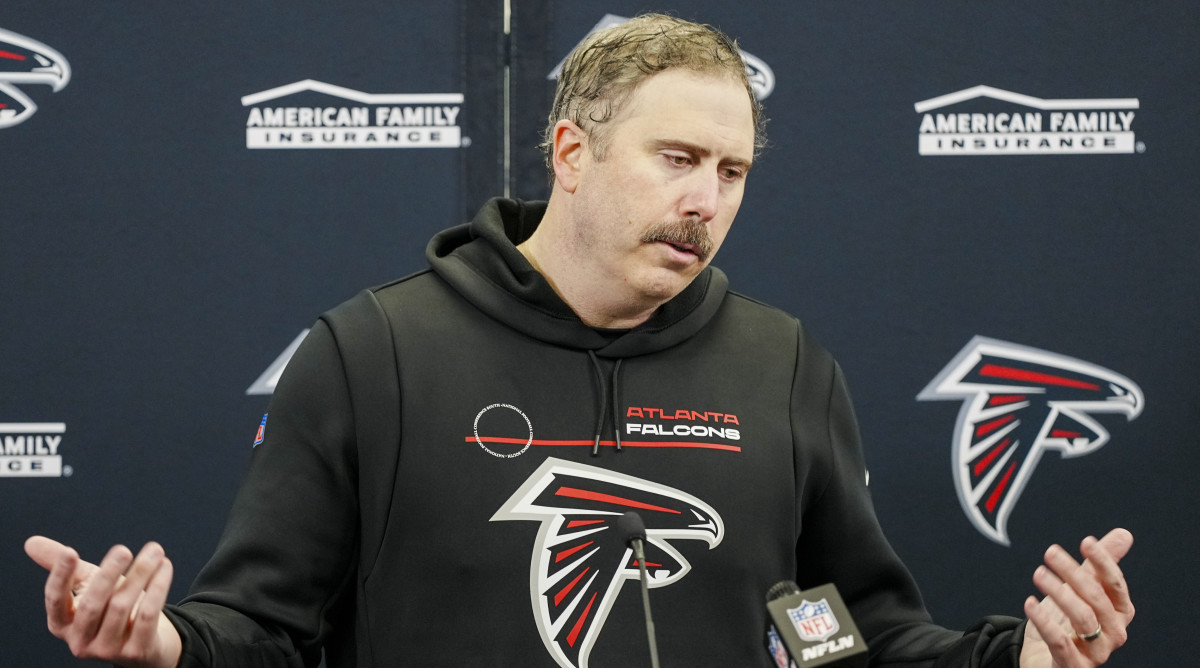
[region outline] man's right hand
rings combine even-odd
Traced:
[[[162,611],[173,576],[173,568],[159,543],[148,543],[135,558],[130,550],[122,545],[113,547],[99,565],[83,561],[74,549],[45,537],[33,536],[25,542],[25,552],[49,573],[45,587],[45,603],[48,626],[53,635],[65,641],[74,655],[79,658],[102,660],[130,668],[176,668],[181,654],[181,639],[176,629]]]

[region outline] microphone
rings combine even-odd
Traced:
[[[766,646],[778,668],[865,668],[867,664],[867,647],[835,586],[831,583],[803,591],[794,581],[786,580],[772,586],[767,595],[768,624]]]
[[[618,518],[616,525],[622,536],[625,543],[633,549],[635,558],[639,566],[642,597],[652,668],[659,668],[656,638],[648,594],[648,577],[645,562],[644,547],[643,543],[646,537],[645,523],[636,511],[627,511]]]

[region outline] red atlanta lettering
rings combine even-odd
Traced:
[[[735,424],[741,425],[736,415],[719,412],[678,409],[672,412],[659,408],[630,406],[627,410],[626,418],[632,418],[674,420],[683,420]]]

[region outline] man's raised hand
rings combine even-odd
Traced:
[[[173,576],[173,567],[160,545],[153,542],[146,544],[135,558],[129,549],[120,545],[113,547],[98,565],[83,561],[74,549],[45,537],[33,536],[26,541],[25,550],[30,557],[49,572],[45,587],[45,606],[49,631],[64,641],[77,658],[99,659],[130,668],[173,668],[178,664],[181,652],[181,640],[177,631],[162,611]]]

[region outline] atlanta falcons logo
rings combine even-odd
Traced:
[[[916,398],[923,401],[958,399],[964,401],[956,425],[952,459],[957,493],[968,518],[979,531],[998,544],[1010,545],[1006,522],[1045,450],[1058,450],[1064,458],[1083,456],[1096,450],[1109,441],[1109,433],[1089,414],[1096,413],[1123,413],[1130,422],[1139,415],[1145,403],[1141,389],[1129,379],[1104,368],[1080,360],[1024,346],[976,336]]]
[[[712,550],[721,542],[724,532],[721,517],[707,504],[679,490],[599,468],[548,458],[493,516],[490,521],[528,520],[542,523],[533,548],[530,575],[530,593],[536,623],[546,648],[562,668],[586,668],[590,652],[625,580],[639,579],[639,565],[615,528],[621,514],[631,509],[639,512],[646,523],[645,559],[651,587],[663,587],[684,578],[692,566],[669,541],[675,539],[703,540]]]
[[[14,84],[49,84],[56,93],[68,84],[71,74],[70,66],[63,56],[48,46],[19,34],[0,28],[0,129],[14,126],[25,121],[37,111],[37,105]]]

